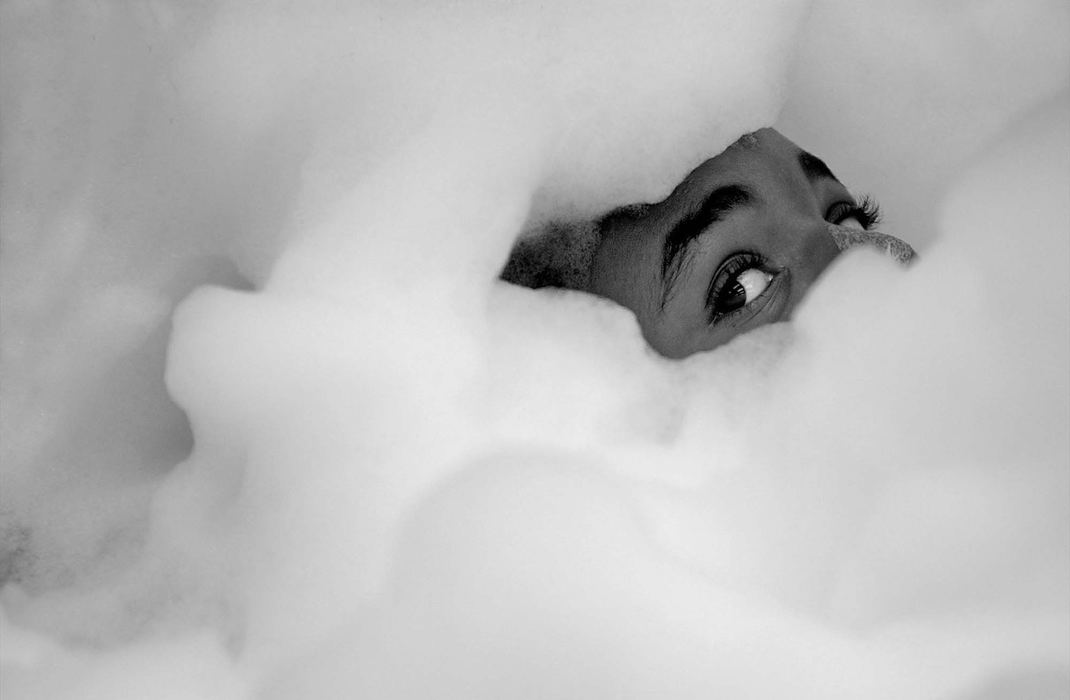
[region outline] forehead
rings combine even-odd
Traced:
[[[743,136],[718,155],[706,160],[689,173],[665,199],[654,204],[623,207],[609,215],[603,223],[603,233],[608,238],[630,239],[633,244],[661,240],[673,223],[682,215],[700,203],[715,185],[736,178],[745,178],[753,173],[754,159],[780,156],[793,159],[801,150],[773,129],[764,129]]]
[[[688,174],[666,199],[659,203],[659,207],[672,209],[687,205],[693,198],[704,196],[715,182],[727,178],[752,176],[755,161],[779,161],[784,170],[792,169],[802,149],[773,129],[763,129],[743,136],[721,153],[705,161]]]
[[[799,157],[805,154],[798,146],[770,127],[742,136],[721,153],[705,161],[689,173],[664,200],[652,205],[623,208],[622,213],[605,229],[610,233],[618,233],[647,238],[663,238],[669,227],[681,216],[701,203],[715,186],[734,180],[746,181],[755,177],[757,165],[762,171],[770,170],[769,164],[775,164],[775,170],[794,176],[800,168]]]

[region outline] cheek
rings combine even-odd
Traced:
[[[701,342],[697,342],[695,338],[680,337],[672,333],[659,330],[650,333],[644,328],[644,336],[650,346],[661,355],[669,359],[682,359],[698,351],[704,349]]]
[[[661,355],[669,359],[682,359],[699,352],[712,350],[728,342],[744,331],[728,328],[714,328],[692,329],[688,331],[677,329],[669,329],[662,327],[647,335],[644,329],[648,344]]]
[[[639,317],[639,321],[645,338],[650,346],[660,354],[670,359],[681,359],[698,352],[712,349],[726,342],[739,333],[736,329],[725,327],[711,327],[701,311],[691,314],[685,314],[678,308],[670,312],[656,316]]]

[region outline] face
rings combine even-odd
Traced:
[[[857,202],[820,159],[806,152],[771,128],[743,137],[729,149],[699,166],[664,201],[611,214],[602,224],[603,235],[591,269],[590,290],[634,310],[646,339],[655,350],[672,359],[717,347],[736,336],[760,326],[788,319],[811,285],[851,238],[859,242],[876,222],[878,213],[868,202]]]

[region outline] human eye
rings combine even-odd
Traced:
[[[879,204],[867,194],[857,202],[850,200],[839,201],[831,206],[826,212],[825,219],[831,223],[848,228],[860,230],[869,230],[875,227],[881,220],[881,213]]]
[[[778,272],[770,268],[769,263],[760,255],[750,252],[741,252],[730,256],[722,263],[712,278],[707,296],[707,306],[710,325],[730,319],[746,310],[765,295]]]

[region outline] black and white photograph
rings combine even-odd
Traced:
[[[0,697],[6,700],[1061,700],[1070,699],[1070,2],[1053,0],[0,0]]]

